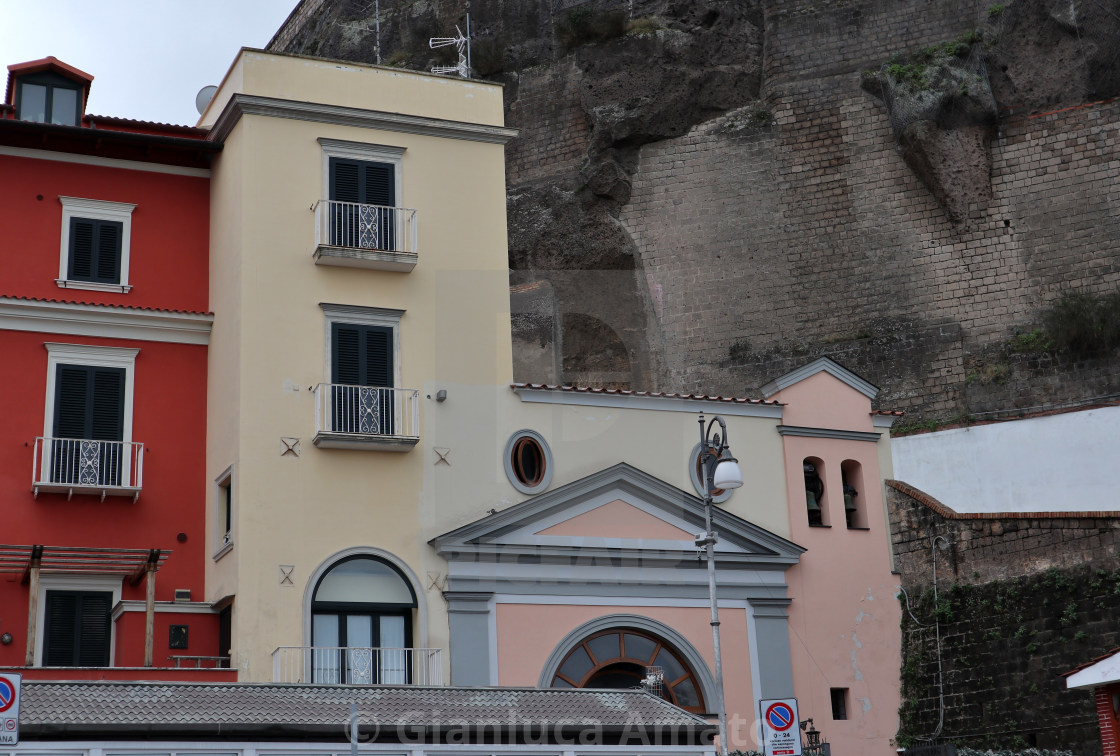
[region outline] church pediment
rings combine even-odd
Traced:
[[[643,560],[693,558],[697,550],[693,539],[705,530],[702,500],[634,467],[622,463],[538,496],[433,539],[431,543],[449,561],[478,559],[480,555],[534,557],[544,561],[579,556],[609,555]],[[803,548],[717,507],[713,511],[714,527],[720,537],[716,550],[720,558],[737,563],[758,562],[789,564],[796,563]]]

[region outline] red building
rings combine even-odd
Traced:
[[[234,680],[233,670],[221,670],[223,607],[192,600],[203,596],[206,506],[219,495],[204,483],[207,346],[212,318],[208,313],[209,160],[222,147],[206,139],[206,130],[89,115],[84,112],[93,77],[51,57],[9,67],[5,101],[0,110],[0,384],[4,389],[4,418],[0,430],[0,668],[19,668],[27,678],[187,679]]]

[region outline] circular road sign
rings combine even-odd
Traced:
[[[16,700],[16,691],[14,686],[7,678],[0,678],[0,713],[6,711],[12,707]]]
[[[773,730],[781,732],[788,730],[794,723],[794,715],[791,707],[787,704],[783,702],[778,702],[771,705],[766,711],[765,718],[768,724]]]

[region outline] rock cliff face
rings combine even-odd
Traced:
[[[1110,99],[1120,92],[1120,14],[1095,0],[1017,0],[991,5],[973,0],[654,0],[473,0],[469,3],[474,70],[506,85],[507,123],[522,130],[507,152],[510,261],[518,380],[749,395],[775,375],[822,354],[831,356],[885,389],[879,403],[927,420],[1088,398],[1120,391],[1120,358],[1115,349],[1070,355],[1043,340],[1024,341],[1064,290],[1106,295],[1120,284],[1120,104]],[[464,1],[441,0],[304,0],[272,42],[272,49],[421,69],[453,62],[426,41],[465,28]]]

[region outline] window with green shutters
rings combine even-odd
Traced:
[[[394,164],[332,157],[329,162],[329,198],[333,203],[330,227],[331,245],[368,249],[395,250],[395,168]]]
[[[43,658],[44,666],[100,667],[109,665],[110,657],[111,624],[110,613],[113,596],[110,592],[47,590],[45,594],[45,615]]]
[[[67,279],[72,280],[111,284],[120,284],[120,272],[123,226],[121,222],[72,217],[70,223],[68,272]]]
[[[127,293],[132,287],[129,283],[129,264],[131,241],[132,214],[137,204],[95,199],[59,196],[62,207],[62,218],[59,275],[55,282],[62,288],[73,288]]]
[[[394,427],[393,376],[393,331],[390,327],[337,323],[332,323],[332,336],[333,430],[338,432],[391,435]]]
[[[52,463],[51,482],[111,486],[120,485],[123,450],[123,444],[92,443],[98,441],[122,441],[124,419],[125,369],[59,363],[56,368]]]

